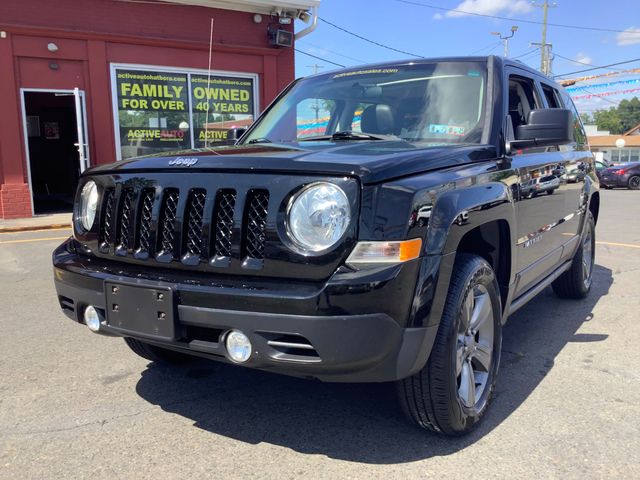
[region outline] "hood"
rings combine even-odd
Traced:
[[[357,176],[363,184],[377,183],[391,179],[424,172],[496,158],[496,148],[491,145],[466,144],[458,145],[418,145],[403,141],[385,141],[380,140],[335,143],[315,142],[288,144],[266,144],[244,145],[182,151],[134,158],[89,169],[85,174],[112,173],[140,173],[146,171],[179,171],[200,172],[219,171],[244,173],[255,172]]]

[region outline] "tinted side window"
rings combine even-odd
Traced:
[[[562,103],[559,97],[558,91],[551,87],[545,84],[542,84],[542,89],[549,108],[562,108]]]
[[[571,99],[568,94],[564,93],[563,98],[565,104],[565,108],[572,110],[574,125],[574,138],[576,142],[579,146],[587,146],[587,137],[585,132],[577,110]]]

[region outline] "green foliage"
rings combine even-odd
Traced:
[[[613,107],[607,110],[595,110],[593,116],[599,130],[608,130],[613,135],[622,133],[622,127],[619,116],[617,108]]]
[[[609,130],[612,135],[617,135],[622,134],[640,123],[640,99],[634,97],[629,100],[622,100],[617,107],[612,107],[606,110],[604,109],[594,111],[593,116],[593,120],[597,125],[599,130]],[[588,116],[589,114],[581,114]],[[583,116],[583,122],[585,121]]]
[[[594,123],[594,119],[593,118],[590,114],[586,112],[582,112],[581,114],[580,112],[580,117],[583,124],[587,125],[588,124],[592,124]]]

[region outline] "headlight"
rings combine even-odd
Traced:
[[[79,217],[80,222],[83,228],[87,231],[91,230],[95,219],[98,203],[99,195],[97,186],[95,182],[90,179],[84,186],[81,192],[80,200]]]
[[[349,225],[351,217],[350,206],[347,196],[341,188],[331,183],[316,183],[307,187],[297,194],[290,207],[288,217],[288,231],[294,242],[306,252],[318,253],[335,245],[342,237]]]

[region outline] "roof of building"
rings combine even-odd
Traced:
[[[626,136],[633,136],[640,135],[640,124],[639,124],[627,131],[622,135]]]
[[[163,0],[166,2],[197,6],[249,12],[254,13],[269,14],[277,10],[281,10],[285,12],[306,11],[312,8],[320,6],[320,0]]]
[[[606,136],[588,136],[588,140],[591,147],[616,147],[616,141],[622,138],[625,142],[625,147],[640,147],[640,135],[608,135]]]

